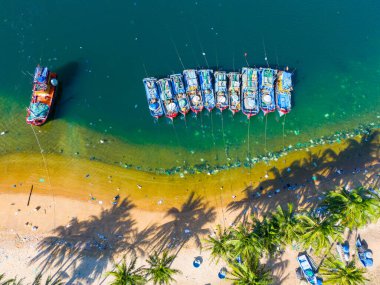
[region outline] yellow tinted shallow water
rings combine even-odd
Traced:
[[[53,154],[45,155],[47,169],[40,154],[33,154],[23,153],[4,155],[0,157],[0,183],[1,191],[20,193],[28,193],[33,184],[33,193],[71,197],[81,200],[89,200],[92,196],[106,204],[111,204],[114,195],[129,196],[140,209],[159,211],[165,211],[172,207],[178,207],[183,204],[192,192],[204,197],[208,201],[223,207],[235,199],[240,199],[247,188],[252,185],[253,189],[259,185],[266,185],[265,181],[270,182],[262,191],[274,190],[270,184],[278,183],[280,185],[289,181],[276,181],[277,173],[286,173],[289,166],[290,168],[288,178],[291,183],[303,181],[307,179],[311,180],[311,175],[323,175],[327,171],[331,171],[334,164],[334,160],[338,159],[345,164],[339,154],[343,153],[347,154],[356,144],[355,153],[361,149],[360,141],[362,137],[358,136],[352,140],[334,144],[315,147],[305,150],[292,152],[276,161],[255,164],[252,169],[240,168],[221,171],[214,175],[201,174],[187,175],[183,179],[177,175],[159,175],[131,169],[126,169],[99,162]],[[378,144],[378,135],[372,140],[372,144]],[[313,161],[317,161],[318,165],[313,173]],[[320,155],[327,152],[335,153],[335,155]],[[353,158],[347,157],[348,164]],[[292,177],[293,171],[297,177]],[[367,157],[372,153],[366,153]],[[368,162],[373,158],[369,157]]]

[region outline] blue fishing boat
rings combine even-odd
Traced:
[[[322,284],[322,280],[316,276],[316,270],[312,263],[311,262],[308,255],[304,254],[300,254],[297,258],[298,261],[304,277],[307,281],[309,284],[316,285],[320,285]]]
[[[160,98],[163,103],[163,107],[165,116],[171,119],[175,118],[178,114],[178,103],[176,98],[174,94],[173,93],[170,79],[166,78],[162,78],[164,79],[159,79],[157,82]]]
[[[228,94],[229,108],[233,114],[234,114],[240,111],[241,107],[240,100],[240,82],[241,74],[240,74],[236,72],[231,72],[227,74],[228,80]]]
[[[184,70],[183,72],[185,87],[186,93],[190,101],[190,106],[192,111],[197,114],[203,110],[203,101],[202,99],[197,76],[197,71],[193,69],[188,69],[190,70]]]
[[[250,117],[258,114],[260,110],[259,106],[258,81],[258,69],[256,68],[242,67],[242,90],[241,101],[242,111],[249,119]]]
[[[260,70],[259,77],[259,85],[260,101],[261,109],[264,113],[265,115],[275,110],[274,86],[276,76],[277,72],[278,71],[270,68],[264,68]]]
[[[228,106],[228,98],[227,93],[228,95],[227,88],[227,75],[225,71],[216,71],[214,74],[215,82],[214,86],[215,90],[216,100],[216,106],[221,112],[227,108]]]
[[[280,115],[281,116],[290,112],[291,110],[291,91],[293,90],[292,85],[292,77],[291,79],[292,74],[289,72],[283,71],[279,71],[277,75],[276,86],[276,93],[275,91],[276,99],[276,106],[278,111]]]
[[[198,70],[199,79],[200,81],[200,85],[202,97],[204,103],[204,107],[210,112],[212,111],[216,104],[215,105],[215,100],[213,88],[212,79],[213,71],[210,69],[200,69],[202,70]]]
[[[158,118],[162,116],[164,114],[161,100],[160,99],[158,91],[156,81],[157,83],[157,79],[153,77],[149,77],[151,78],[145,78],[143,79],[143,83],[145,88],[149,109],[151,116]]]
[[[182,74],[174,74],[169,76],[172,82],[173,90],[174,93],[177,99],[177,100],[179,107],[179,112],[183,114],[184,116],[188,113],[190,109],[190,105],[188,97],[187,97]]]

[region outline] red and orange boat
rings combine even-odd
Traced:
[[[36,68],[33,81],[33,90],[32,97],[27,113],[26,122],[32,125],[39,126],[45,123],[52,108],[52,107],[56,93],[56,87],[58,83],[57,76],[55,73],[49,71],[48,67],[43,67],[43,68],[38,65]]]

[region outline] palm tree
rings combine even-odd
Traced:
[[[64,284],[60,278],[58,278],[54,280],[52,280],[54,279],[50,276],[49,275],[44,284],[47,285],[62,285]],[[41,285],[42,275],[41,271],[35,278],[32,284],[30,285]]]
[[[207,245],[206,244],[206,249],[210,250],[211,252],[211,256],[212,260],[218,262],[220,258],[224,259],[226,260],[230,258],[232,249],[230,244],[228,244],[228,241],[230,237],[230,232],[225,229],[222,230],[222,226],[218,225],[215,237],[213,236],[209,236],[205,241]]]
[[[278,234],[282,241],[283,245],[288,245],[292,243],[296,238],[298,234],[297,231],[297,220],[296,215],[293,209],[293,204],[289,203],[287,206],[287,209],[284,210],[281,206],[276,207],[276,211],[273,215],[273,221],[278,229]]]
[[[281,238],[279,234],[279,228],[278,228],[276,223],[274,223],[274,220],[264,217],[263,221],[261,223],[258,219],[254,219],[253,227],[253,231],[256,235],[257,236],[261,246],[264,251],[268,253],[269,256],[273,256],[274,254],[278,249],[281,243]]]
[[[135,257],[129,262],[131,263],[127,264],[125,258],[120,265],[116,265],[116,267],[113,271],[107,272],[107,275],[110,275],[114,277],[114,279],[110,285],[141,285],[146,283],[147,281],[145,277],[143,275],[143,267],[136,268],[136,257]]]
[[[269,273],[264,267],[260,265],[258,260],[254,258],[255,259],[249,259],[241,264],[237,263],[230,264],[233,271],[229,274],[233,276],[227,278],[233,281],[233,285],[267,285],[272,284],[272,278]]]
[[[149,277],[150,275],[149,281],[153,281],[154,284],[158,284],[162,285],[165,284],[169,284],[170,281],[174,281],[173,275],[176,274],[181,273],[179,270],[170,268],[172,262],[174,261],[175,257],[174,255],[169,256],[168,251],[164,251],[161,258],[157,252],[156,252],[148,258],[147,262],[150,266],[145,271]]]
[[[15,280],[16,279],[12,279],[4,280],[5,278],[5,274],[0,274],[0,285],[12,285]]]
[[[263,248],[261,243],[259,241],[257,234],[252,231],[250,226],[247,223],[246,225],[240,224],[237,229],[231,229],[231,234],[227,244],[231,246],[232,250],[231,251],[231,257],[236,259],[239,255],[243,260],[248,258],[252,259],[255,257],[257,258],[261,256]]]
[[[344,226],[337,224],[337,218],[333,215],[328,216],[324,217],[318,217],[313,214],[309,215],[297,215],[297,221],[299,222],[297,226],[297,230],[300,234],[300,240],[305,249],[311,247],[315,249],[316,253],[318,254],[324,249],[328,248],[332,245],[337,241],[342,242],[343,236]]]
[[[343,188],[338,190],[329,192],[322,203],[323,206],[327,206],[329,212],[339,215],[342,225],[349,228],[351,230],[357,229],[377,220],[380,216],[380,200],[379,196],[375,195],[368,190],[362,187],[359,187],[350,191]]]
[[[319,272],[323,277],[323,284],[344,285],[357,285],[366,284],[367,280],[364,275],[366,271],[363,267],[360,269],[355,266],[355,262],[351,261],[346,264],[339,260],[331,257],[326,259],[321,268]]]

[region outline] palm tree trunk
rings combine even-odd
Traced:
[[[318,272],[324,261],[327,257],[329,253],[330,253],[332,248],[333,248],[336,243],[336,241],[333,241],[333,242],[330,247],[325,253],[318,266],[316,271]]]

